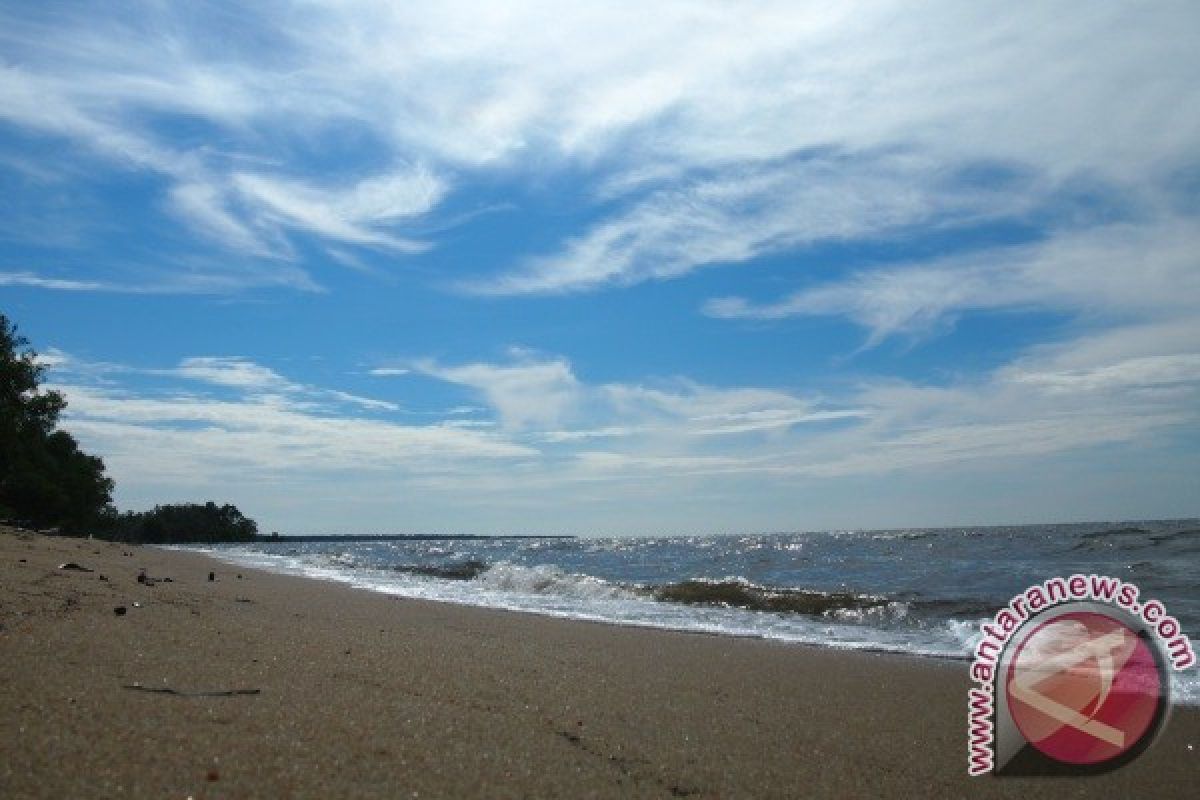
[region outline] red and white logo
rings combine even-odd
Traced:
[[[1141,744],[1154,730],[1166,688],[1163,671],[1147,639],[1110,614],[1094,611],[1072,611],[1035,626],[1019,644],[1002,679],[1010,718],[1027,743],[1060,764],[1094,765],[1114,760]]]
[[[1151,743],[1164,724],[1170,707],[1171,672],[1194,668],[1197,657],[1179,623],[1158,600],[1142,598],[1137,586],[1108,576],[1075,574],[1068,577],[1055,577],[1028,587],[981,625],[970,673],[974,686],[968,690],[968,774],[973,775],[1070,775],[1093,774],[1115,769],[1137,758]]]

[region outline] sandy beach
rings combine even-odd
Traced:
[[[969,779],[965,773],[966,665],[868,653],[848,653],[755,640],[619,627],[395,598],[333,584],[236,568],[198,554],[83,540],[49,538],[6,529],[0,532],[0,778],[0,797],[962,797],[1191,797],[1200,768],[1200,713],[1176,708],[1161,739],[1141,759],[1119,771],[1091,779]],[[69,561],[91,572],[58,569]]]

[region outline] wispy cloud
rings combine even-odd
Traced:
[[[478,363],[455,366],[444,366],[430,360],[417,361],[412,365],[417,371],[444,381],[470,387],[489,403],[507,428],[515,430],[560,425],[579,403],[580,385],[565,359],[541,360],[530,354],[515,351],[515,363],[501,365]]]
[[[473,365],[464,369],[501,419],[520,420],[525,427],[506,426],[513,437],[569,461],[554,460],[553,474],[562,481],[606,479],[628,481],[654,473],[662,478],[730,474],[773,476],[779,480],[874,475],[912,468],[935,469],[954,464],[989,464],[996,460],[1054,456],[1114,442],[1143,441],[1195,422],[1200,415],[1200,363],[1183,330],[1169,327],[1090,335],[1033,352],[986,375],[943,387],[896,380],[868,382],[832,401],[817,403],[777,389],[709,387],[678,378],[660,385],[582,383],[562,359],[509,365]],[[554,386],[568,387],[547,414],[539,392],[552,374]],[[445,367],[425,370],[425,374],[462,383],[463,374]],[[575,422],[572,426],[539,432],[528,423],[554,420]],[[1170,357],[1151,355],[1167,348],[1182,351]],[[503,393],[489,392],[493,379],[504,385]],[[1127,342],[1123,349],[1112,348],[1115,341]]]
[[[425,169],[372,177],[343,190],[318,189],[293,181],[259,174],[241,173],[233,175],[233,184],[240,196],[253,204],[255,216],[269,218],[288,226],[347,243],[382,247],[408,253],[422,252],[428,248],[427,244],[386,233],[375,226],[426,213],[436,205],[444,192],[444,185]]]
[[[211,182],[195,181],[179,183],[170,190],[168,196],[168,205],[172,212],[199,231],[240,251],[253,255],[270,256],[280,248],[271,248],[263,239],[263,234],[255,230],[229,209],[223,191]]]
[[[445,489],[457,504],[568,503],[605,482],[625,487],[625,498],[678,479],[702,499],[740,478],[749,497],[766,480],[783,487],[775,501],[832,477],[935,475],[952,465],[1037,464],[1118,442],[1146,447],[1196,425],[1200,231],[1193,176],[1200,142],[1195,3],[1093,4],[1076,14],[1043,5],[877,2],[824,5],[661,2],[652,15],[623,4],[368,1],[171,4],[146,0],[105,10],[12,3],[0,6],[0,131],[6,135],[0,170],[19,200],[0,228],[16,248],[0,267],[0,286],[56,292],[233,294],[253,289],[322,292],[321,272],[335,263],[387,281],[409,262],[411,280],[505,298],[449,297],[437,302],[501,308],[491,340],[546,340],[512,324],[517,303],[575,303],[588,314],[609,311],[581,298],[541,299],[726,272],[698,327],[739,335],[791,317],[841,317],[862,328],[866,346],[952,330],[957,319],[983,312],[1050,311],[1065,324],[998,367],[936,379],[874,353],[891,375],[811,378],[813,385],[765,386],[784,369],[723,383],[719,356],[703,382],[606,363],[601,381],[581,354],[514,351],[494,361],[471,355],[494,347],[458,337],[442,351],[469,355],[398,361],[376,356],[397,340],[363,342],[354,359],[374,365],[369,396],[244,357],[184,350],[157,368],[86,365],[61,354],[54,372],[73,400],[67,421],[125,476],[184,487],[190,474],[319,479],[350,474],[325,496],[395,497],[414,504]],[[475,223],[480,209],[511,208],[518,230]],[[363,302],[394,303],[396,319],[427,298],[394,292]],[[814,263],[827,253],[853,253],[854,263]],[[401,401],[414,386],[430,390],[411,405]],[[439,341],[434,322],[413,341]]]
[[[929,164],[901,155],[841,155],[815,154],[751,169],[733,169],[654,192],[621,215],[604,221],[582,236],[569,241],[560,254],[535,258],[515,272],[470,287],[482,292],[504,294],[565,292],[675,277],[705,265],[743,263],[758,257],[822,241],[879,235],[918,223],[948,224],[951,219],[1012,211],[1018,200],[934,185]]]
[[[183,360],[172,372],[182,377],[214,384],[247,390],[296,391],[301,387],[285,379],[273,370],[238,357],[191,357]]]
[[[488,12],[469,2],[415,3],[401,9],[369,1],[320,5],[309,15],[293,16],[285,34],[314,69],[306,74],[322,108],[385,127],[407,147],[438,154],[438,161],[475,163],[514,160],[534,149],[589,159],[621,149],[639,168],[654,161],[707,165],[774,158],[802,149],[839,144],[855,151],[908,142],[969,158],[980,153],[1066,170],[1106,163],[1134,171],[1157,158],[1148,152],[1187,154],[1189,135],[1150,116],[1121,114],[1119,99],[1153,86],[1144,100],[1169,114],[1191,83],[1191,47],[1178,22],[1190,12],[1185,3],[1156,6],[1153,10],[1113,7],[1078,16],[1067,26],[1050,9],[1010,9],[1000,24],[994,6],[941,3],[915,10],[903,3],[846,4],[835,8],[800,7],[786,2],[758,4],[752,9],[681,3],[663,3],[652,20],[619,7],[569,8],[547,2],[522,2]],[[345,102],[369,88],[376,106]],[[1030,70],[1045,77],[1045,83],[1013,78]],[[1065,82],[1077,87],[1068,103],[1058,90]],[[1104,42],[1104,47],[1079,48],[1079,41]]]
[[[184,359],[174,370],[153,370],[153,374],[184,378],[219,386],[234,388],[253,395],[282,395],[297,398],[306,397],[319,400],[330,400],[378,411],[398,411],[400,406],[390,402],[361,396],[339,390],[327,389],[296,383],[288,380],[274,370],[240,357],[192,357]]]
[[[416,426],[336,414],[276,397],[259,396],[223,401],[200,395],[170,394],[157,396],[139,395],[121,391],[57,384],[71,402],[64,424],[107,458],[118,477],[145,486],[159,486],[168,481],[184,487],[193,481],[265,480],[280,476],[399,470],[403,472],[443,471],[457,464],[493,459],[515,459],[531,456],[529,449],[476,430],[437,425]]]
[[[161,370],[103,365],[101,382],[86,364],[56,351],[49,362],[54,387],[64,391],[70,403],[63,424],[105,459],[118,481],[159,496],[199,485],[223,487],[235,497],[247,487],[282,487],[289,507],[314,509],[369,488],[375,499],[421,504],[432,495],[498,508],[527,503],[530,508],[593,502],[600,486],[607,504],[640,497],[652,485],[666,503],[683,490],[703,509],[733,484],[784,493],[877,475],[933,480],[951,470],[1018,469],[1134,441],[1143,449],[1197,424],[1200,413],[1200,330],[1194,321],[1094,333],[1040,347],[989,373],[940,385],[898,380],[872,380],[820,399],[776,388],[707,386],[681,377],[638,383],[588,383],[563,358],[515,350],[505,362],[446,365],[430,360],[414,366],[414,376],[459,387],[485,402],[485,407],[450,408],[421,425],[398,421],[393,411],[337,389],[306,385],[246,359],[195,357]],[[151,387],[137,386],[143,375],[160,381]],[[298,497],[296,481],[311,487]]]
[[[1052,392],[1091,392],[1134,387],[1152,389],[1200,382],[1200,353],[1144,356],[1095,367],[1060,371],[1015,371],[1008,377],[1013,381],[1040,387]]]
[[[1173,220],[1158,224],[1117,224],[1068,233],[1039,244],[993,249],[921,263],[906,264],[855,273],[834,282],[798,291],[780,300],[759,305],[738,297],[717,298],[704,306],[707,314],[721,318],[779,319],[792,316],[845,315],[869,331],[869,346],[893,335],[923,336],[963,312],[988,309],[1048,309],[1078,314],[1162,318],[1189,313],[1200,300],[1200,232],[1187,220]]]
[[[290,268],[262,270],[230,270],[219,265],[202,264],[197,270],[186,261],[173,262],[176,271],[161,268],[141,270],[142,274],[124,282],[114,282],[51,277],[28,271],[0,272],[0,286],[15,286],[54,291],[152,295],[177,294],[226,294],[254,287],[286,287],[303,292],[322,292],[322,287],[312,281],[306,273]]]
[[[147,171],[167,179],[164,207],[194,232],[235,252],[258,258],[293,258],[295,252],[284,233],[300,233],[351,244],[408,253],[424,251],[428,245],[393,233],[390,229],[437,206],[445,190],[443,182],[425,167],[367,175],[350,184],[318,189],[307,181],[261,172],[245,173],[247,164],[290,162],[292,174],[313,173],[278,145],[298,121],[322,117],[285,85],[291,80],[263,67],[251,50],[217,52],[185,37],[224,21],[201,14],[183,24],[168,8],[146,7],[126,16],[114,15],[100,24],[88,16],[1,13],[7,46],[22,54],[21,65],[0,67],[0,120],[31,131],[70,139],[82,144],[87,158],[108,162],[109,169]],[[198,122],[211,126],[208,136],[229,143],[232,151],[218,150],[172,135],[176,125]],[[241,22],[257,23],[248,15]],[[226,290],[239,288],[227,281]]]
[[[67,381],[59,384],[71,400],[69,426],[129,460],[137,457],[130,442],[146,443],[157,436],[205,459],[210,472],[236,462],[238,467],[290,471],[312,468],[318,460],[331,470],[401,469],[455,485],[473,475],[514,487],[534,481],[543,486],[582,481],[753,475],[782,480],[860,476],[956,464],[1051,456],[1110,443],[1142,440],[1197,421],[1200,405],[1200,356],[1187,336],[1200,333],[1195,326],[1131,329],[1126,337],[1096,334],[1037,350],[983,377],[941,387],[897,380],[868,382],[835,401],[816,402],[779,389],[706,386],[681,378],[647,384],[588,384],[578,379],[568,361],[515,350],[510,363],[448,366],[422,361],[415,370],[426,377],[463,386],[487,401],[486,418],[463,421],[452,408],[428,424],[414,426],[363,415],[367,412],[396,410],[395,404],[295,382],[245,359],[196,357],[162,370],[108,369],[109,378],[145,374],[203,383],[235,392],[222,399],[180,388],[133,391],[112,382],[99,386]],[[59,375],[79,374],[84,366],[59,353],[50,365]],[[485,465],[488,458],[519,458],[525,466],[519,474]],[[456,460],[459,479],[443,472]]]
[[[478,276],[478,286],[501,292],[555,292],[677,276],[709,263],[736,263],[826,237],[863,236],[967,212],[942,177],[965,165],[1006,164],[1035,177],[1032,189],[1074,176],[1099,176],[1130,192],[1194,159],[1200,110],[1194,100],[1193,10],[1188,3],[1096,7],[1064,24],[1056,10],[936,3],[917,10],[898,2],[816,8],[778,1],[744,8],[666,2],[651,19],[620,6],[582,8],[527,1],[488,11],[468,2],[390,4],[361,2],[179,8],[155,3],[137,4],[98,20],[91,13],[10,8],[0,14],[0,41],[12,58],[0,71],[0,118],[21,130],[71,139],[113,168],[149,171],[166,178],[165,205],[197,233],[246,256],[296,257],[288,236],[311,236],[347,245],[417,253],[431,244],[403,233],[409,221],[437,210],[450,189],[489,171],[520,184],[563,166],[594,168],[598,177],[582,191],[605,195],[606,219],[566,238],[558,252],[515,260],[501,275]],[[799,153],[841,153],[840,159],[808,159],[772,168]],[[920,167],[905,166],[881,153],[907,153]]]
[[[86,281],[43,277],[31,272],[24,271],[20,272],[0,272],[0,286],[21,286],[62,291],[112,291],[117,289],[106,284],[94,281]]]
[[[409,425],[366,413],[398,410],[395,404],[331,389],[292,382],[270,369],[241,358],[189,357],[173,368],[136,368],[118,365],[90,365],[56,351],[46,363],[54,380],[48,385],[65,393],[69,403],[63,424],[103,456],[118,478],[143,487],[246,480],[261,481],[315,474],[362,473],[396,470],[406,473],[436,472],[495,459],[523,459],[535,454],[530,448],[485,431],[444,424]],[[144,376],[172,380],[175,385],[136,388],[133,383]],[[188,386],[197,382],[232,392],[220,397]]]

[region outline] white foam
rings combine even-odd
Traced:
[[[952,619],[943,623],[952,640],[957,643],[962,654],[968,655],[973,653],[982,636],[981,626],[986,620],[981,619],[971,620],[964,620]]]
[[[356,587],[392,595],[613,624],[766,639],[849,650],[883,651],[942,658],[966,659],[980,636],[981,619],[901,623],[910,611],[905,603],[892,603],[882,607],[816,618],[804,615],[755,612],[741,609],[660,602],[646,595],[593,576],[568,572],[550,565],[526,566],[500,561],[470,581],[445,580],[389,570],[349,567],[341,559],[313,554],[274,555],[241,548],[209,548],[204,551],[217,558],[240,565],[346,583]],[[1200,705],[1200,678],[1193,673],[1173,676],[1173,701],[1187,705]]]
[[[1200,676],[1196,671],[1196,667],[1192,667],[1191,671],[1184,673],[1177,672],[1172,674],[1172,701],[1177,704],[1191,706],[1200,706]]]
[[[627,589],[589,575],[570,573],[549,565],[528,567],[500,561],[481,573],[472,582],[480,587],[492,590],[549,595],[586,600],[609,599],[638,599],[637,595]]]

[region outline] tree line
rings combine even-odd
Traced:
[[[106,475],[103,459],[83,452],[72,435],[58,428],[59,418],[68,403],[60,392],[41,389],[45,367],[6,315],[0,313],[0,520],[37,529],[55,528],[66,535],[87,535],[132,542],[165,543],[243,541],[255,539],[258,526],[232,505],[218,505],[212,502],[162,505],[145,512],[118,512],[112,502],[113,480]]]
[[[152,543],[206,543],[226,541],[253,541],[257,536],[257,524],[245,516],[234,506],[229,504],[219,506],[211,501],[203,504],[193,503],[156,506],[152,511],[115,513],[102,522],[105,537],[122,541]]]

